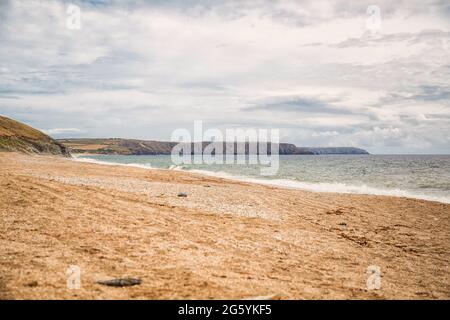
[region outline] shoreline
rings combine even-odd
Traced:
[[[217,172],[205,170],[196,170],[198,169],[187,170],[175,168],[160,168],[143,165],[136,163],[128,163],[130,164],[110,162],[86,158],[82,156],[97,156],[94,154],[75,154],[73,160],[88,163],[110,166],[115,166],[134,167],[144,169],[157,170],[180,171],[235,181],[265,185],[282,188],[300,190],[321,193],[331,193],[357,195],[368,195],[393,197],[415,199],[446,204],[450,204],[450,198],[443,196],[433,196],[414,193],[413,191],[398,189],[384,189],[365,185],[351,185],[336,182],[332,183],[314,183],[288,179],[263,179],[246,176],[239,176],[230,174],[226,172]],[[341,191],[333,191],[338,189]]]
[[[124,166],[102,166],[54,157],[0,153],[0,249],[3,253],[0,262],[0,299],[244,299],[261,296],[274,296],[278,299],[450,299],[450,252],[450,205],[422,200],[384,196],[318,193],[222,179],[183,171],[163,170],[146,170]],[[102,286],[96,282],[119,277],[133,277],[142,279],[142,285],[119,289]],[[79,266],[82,273],[81,290],[68,290],[66,270],[71,265]],[[379,291],[367,288],[367,270],[372,266],[380,267],[383,282]]]

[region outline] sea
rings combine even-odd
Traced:
[[[399,196],[435,201],[443,203],[450,203],[450,155],[303,155],[279,155],[279,170],[272,176],[261,176],[261,166],[253,164],[190,164],[174,165],[170,155],[140,155],[136,156],[116,155],[78,155],[75,160],[79,161],[108,164],[132,166],[150,169],[183,170],[230,179],[319,192]]]

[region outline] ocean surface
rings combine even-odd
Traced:
[[[78,156],[77,160],[91,162],[127,165],[148,168],[155,168],[193,171],[215,176],[245,181],[261,183],[320,192],[329,192],[401,196],[450,203],[450,155],[328,155],[318,156],[286,155],[280,156],[279,169],[275,176],[260,176],[260,165],[219,165],[193,164],[178,166],[173,165],[170,156],[161,155],[155,156],[145,156],[89,155],[91,156]]]

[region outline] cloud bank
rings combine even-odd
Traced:
[[[447,1],[378,1],[381,15],[380,28],[374,31],[367,28],[367,7],[373,3],[366,1],[146,1],[73,1],[31,0],[27,1],[1,1],[0,9],[0,113],[42,129],[56,137],[121,137],[168,140],[172,131],[178,127],[191,128],[194,120],[203,120],[206,126],[222,129],[234,127],[280,128],[283,141],[295,143],[300,146],[358,146],[376,153],[450,153],[450,6]],[[81,8],[81,30],[67,29],[68,8],[73,3]]]

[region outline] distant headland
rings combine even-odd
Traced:
[[[104,139],[89,139],[84,138],[80,139],[59,139],[58,142],[69,148],[72,153],[106,154],[123,155],[170,155],[173,148],[178,142],[151,141],[147,140],[125,139],[118,138]],[[369,154],[366,150],[352,147],[332,147],[324,148],[302,147],[298,147],[293,144],[285,143],[279,143],[279,154],[284,155],[316,155],[361,154]],[[203,148],[207,146],[210,142],[203,142]],[[248,154],[248,143],[246,143],[245,149]],[[268,151],[271,151],[269,146]]]

